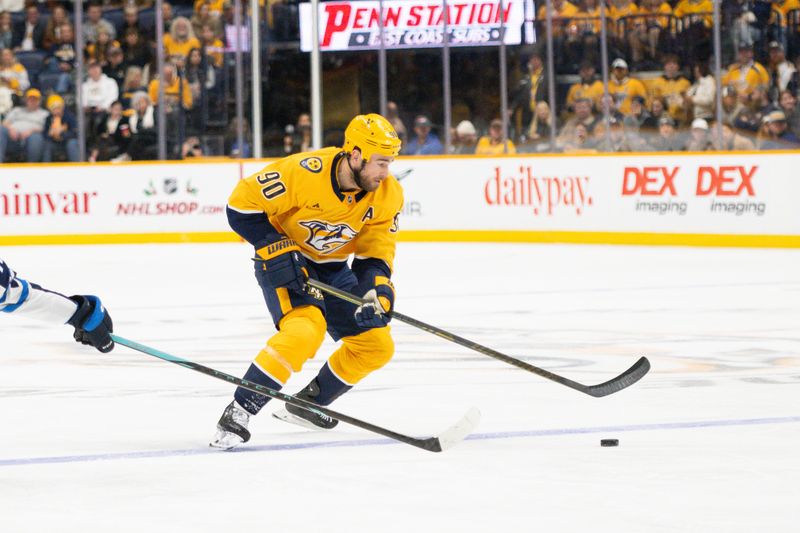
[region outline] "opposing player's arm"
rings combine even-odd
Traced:
[[[76,295],[69,297],[47,289],[18,277],[4,262],[0,260],[0,311],[52,324],[68,324],[75,328],[74,337],[76,341],[92,346],[104,353],[110,351],[115,347],[110,335],[113,330],[112,320],[97,296]]]

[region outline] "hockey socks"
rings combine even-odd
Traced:
[[[253,415],[258,413],[270,399],[268,396],[260,394],[238,387],[235,392],[234,397],[236,402],[248,412]],[[244,379],[275,390],[279,390],[284,386],[266,374],[254,364],[252,363],[245,374]]]
[[[348,391],[352,389],[352,385],[346,383],[334,374],[330,368],[327,361],[322,367],[315,380],[317,382],[318,392],[311,401],[319,405],[326,406],[330,404],[335,400]]]

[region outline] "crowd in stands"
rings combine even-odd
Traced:
[[[799,145],[800,0],[724,0],[721,5],[723,70],[719,88],[712,69],[712,0],[605,0],[609,79],[607,89],[601,81],[601,0],[552,0],[552,26],[557,94],[554,103],[550,100],[544,49],[545,2],[537,0],[537,32],[540,43],[512,50],[512,57],[519,58],[519,83],[509,92],[509,116],[499,117],[499,110],[454,112],[445,143],[445,126],[433,122],[429,88],[396,72],[397,84],[416,88],[417,102],[388,103],[387,116],[404,140],[403,154],[496,154],[550,152],[794,149]],[[230,63],[236,34],[232,4],[227,0],[172,0],[163,2],[164,42],[157,43],[153,0],[89,0],[82,18],[83,50],[76,51],[73,3],[59,0],[0,0],[0,161],[76,161],[82,149],[88,161],[122,161],[158,158],[158,111],[164,110],[168,158],[196,157],[209,154],[248,157],[252,154],[248,123],[241,124],[246,136],[239,142],[231,107],[235,102],[222,87],[231,81]],[[267,140],[266,155],[285,155],[311,147],[311,121],[306,100],[280,98],[287,91],[296,93],[301,80],[282,80],[264,91],[287,89],[266,100],[267,110],[298,118],[292,125],[264,124],[278,133]],[[293,64],[306,57],[299,51],[296,0],[264,0],[270,35],[292,40],[284,56]],[[207,133],[215,122],[223,146],[210,149]],[[453,62],[454,83],[476,65]],[[162,71],[157,73],[156,60],[159,45],[167,58]],[[78,124],[84,123],[86,145],[78,146]],[[82,109],[77,109],[75,91],[80,78]],[[717,96],[722,100],[721,118],[718,122]],[[486,91],[478,82],[466,90]],[[472,101],[486,100],[483,92]]]
[[[157,154],[157,121],[159,105],[165,109],[168,158],[182,158],[184,141],[205,133],[209,117],[224,105],[221,83],[224,52],[233,46],[228,40],[237,34],[229,28],[233,21],[232,6],[219,0],[198,0],[163,4],[165,66],[162,73],[155,72],[157,51],[154,8],[152,1],[88,2],[82,22],[84,49],[76,52],[72,3],[52,0],[46,2],[3,0],[0,14],[0,161],[77,161],[80,153],[77,138],[78,113],[83,114],[86,136],[86,158],[91,161],[120,161],[155,158]],[[81,77],[82,109],[76,109],[77,76]],[[85,70],[77,73],[79,55]],[[163,102],[159,101],[159,88],[163,87]]]
[[[735,0],[722,2],[724,60],[721,78],[722,121],[717,120],[717,83],[712,68],[712,2],[708,0],[682,0],[672,3],[661,0],[611,0],[606,4],[609,68],[607,93],[599,74],[601,70],[600,38],[601,20],[598,0],[583,0],[575,5],[565,0],[552,0],[554,68],[558,80],[574,79],[556,98],[555,126],[552,122],[543,44],[530,48],[524,60],[525,70],[516,89],[509,96],[508,130],[504,137],[499,116],[482,124],[464,119],[449,131],[452,142],[450,153],[495,155],[501,153],[753,150],[800,149],[800,0],[755,1]],[[413,134],[403,153],[416,155],[445,152],[425,115],[415,118]],[[544,35],[547,11],[542,1],[536,17],[539,35]]]

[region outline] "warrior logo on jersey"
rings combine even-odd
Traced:
[[[308,157],[310,158],[303,159],[300,163],[301,167],[314,173],[319,173],[322,169],[322,160],[318,157]]]
[[[356,237],[357,232],[345,223],[336,224],[315,220],[309,221],[300,221],[299,224],[309,230],[309,236],[305,242],[316,250],[322,254],[328,254],[342,247]]]

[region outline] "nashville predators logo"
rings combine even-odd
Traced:
[[[340,248],[348,243],[357,235],[356,231],[346,224],[332,224],[322,221],[313,220],[299,222],[300,225],[308,229],[309,235],[305,242],[321,254],[329,254]]]
[[[300,162],[300,166],[314,173],[319,173],[322,169],[322,162],[320,158],[316,157],[309,157],[304,159]]]

